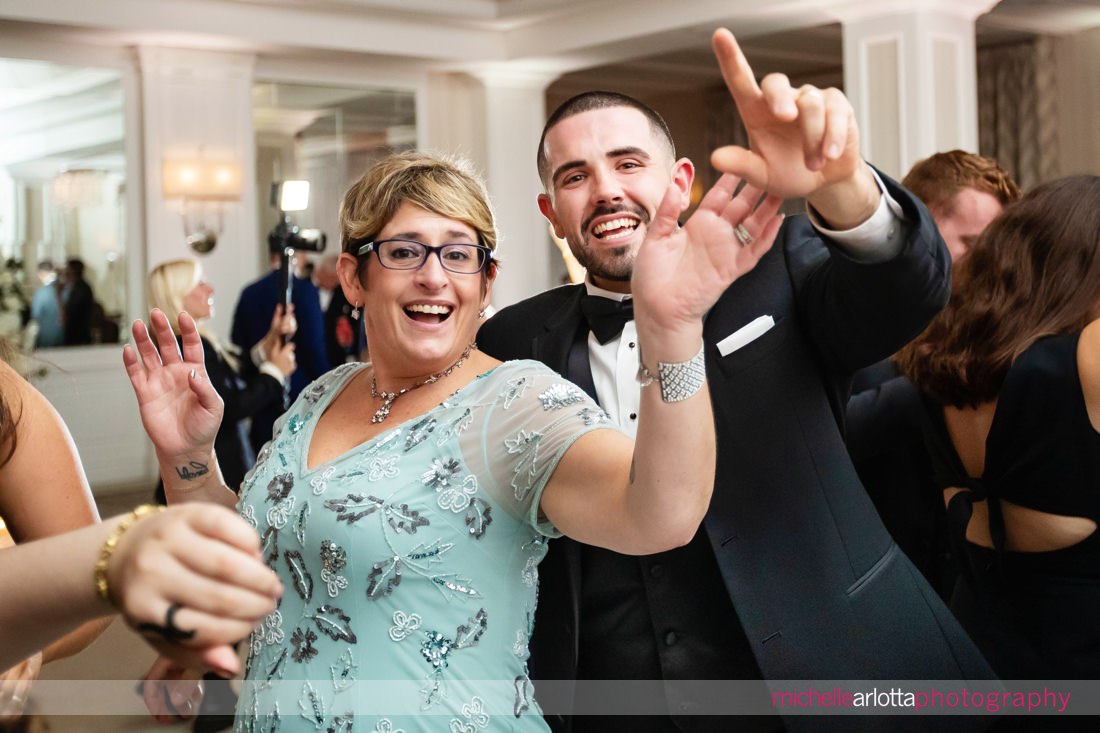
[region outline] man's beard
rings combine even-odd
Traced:
[[[650,216],[646,210],[635,205],[621,205],[613,207],[601,207],[595,210],[584,220],[580,234],[566,237],[572,252],[577,261],[586,268],[589,276],[617,282],[629,281],[632,275],[635,253],[631,251],[631,245],[598,249],[588,247],[588,240],[584,233],[590,230],[592,220],[598,217],[623,213],[634,214],[639,220],[639,227],[649,224]]]

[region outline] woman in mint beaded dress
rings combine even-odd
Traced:
[[[500,362],[478,351],[473,341],[496,276],[494,220],[482,184],[459,164],[415,152],[391,156],[375,164],[346,194],[341,211],[340,281],[350,303],[362,309],[373,362],[341,365],[306,389],[283,417],[242,487],[238,509],[260,534],[263,555],[287,588],[277,609],[254,630],[236,727],[240,731],[455,731],[546,731],[525,667],[537,595],[537,568],[549,539],[562,533],[622,552],[649,554],[689,542],[706,509],[713,479],[714,437],[701,348],[701,317],[718,296],[768,249],[778,227],[774,199],[752,212],[753,190],[734,198],[735,179],[723,177],[683,229],[675,223],[687,199],[673,186],[651,221],[634,272],[638,335],[654,386],[644,389],[636,448],[582,391],[536,361]],[[183,352],[157,352],[143,323],[134,324],[135,347],[124,356],[147,430],[156,446],[169,501],[206,500],[232,504],[235,498],[223,485],[211,447],[221,406],[203,373],[201,349],[191,318],[182,316]],[[173,343],[165,315],[155,311],[149,319],[162,344]]]

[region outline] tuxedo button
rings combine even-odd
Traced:
[[[650,567],[649,571],[651,578],[657,579],[663,577],[664,573],[664,569],[663,565],[659,564],[655,564]]]
[[[637,420],[637,413],[630,413],[629,418],[632,420]]]
[[[665,634],[664,641],[667,646],[672,646],[676,644],[678,640],[678,635],[674,631],[670,631]]]

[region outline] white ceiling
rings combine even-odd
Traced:
[[[394,73],[438,69],[478,71],[489,68],[540,72],[559,77],[552,90],[560,95],[587,88],[613,88],[630,93],[701,88],[721,83],[708,46],[711,29],[722,24],[734,29],[755,69],[785,72],[803,81],[840,76],[842,43],[841,16],[879,11],[894,0],[620,0],[94,0],[4,0],[0,7],[0,55],[25,46],[32,37],[118,47],[145,44],[238,50],[258,55],[260,66],[275,59],[284,65],[333,62]],[[25,161],[37,144],[41,156],[64,155],[73,144],[95,153],[109,145],[103,122],[121,115],[121,93],[117,76],[103,72],[0,59],[0,165]],[[918,6],[976,14],[995,5],[976,22],[978,44],[995,43],[1033,33],[1067,33],[1100,25],[1100,0],[961,0],[898,0],[902,12]],[[40,135],[51,119],[53,98],[87,102],[85,115],[66,121],[66,135],[50,135],[51,144]],[[257,86],[255,105],[261,108],[310,111],[309,99],[272,96],[277,86]],[[341,104],[326,96],[321,108]],[[52,150],[59,139],[71,143]],[[373,106],[391,104],[378,98]],[[365,106],[357,114],[372,114]]]

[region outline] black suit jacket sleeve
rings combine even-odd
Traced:
[[[807,338],[814,345],[825,368],[846,375],[889,356],[921,332],[934,315],[946,304],[950,291],[951,257],[925,205],[895,182],[880,174],[889,194],[901,205],[907,236],[900,252],[888,261],[868,264],[851,258],[838,245],[815,231],[806,216],[795,217],[780,235],[794,290],[799,321]]]

